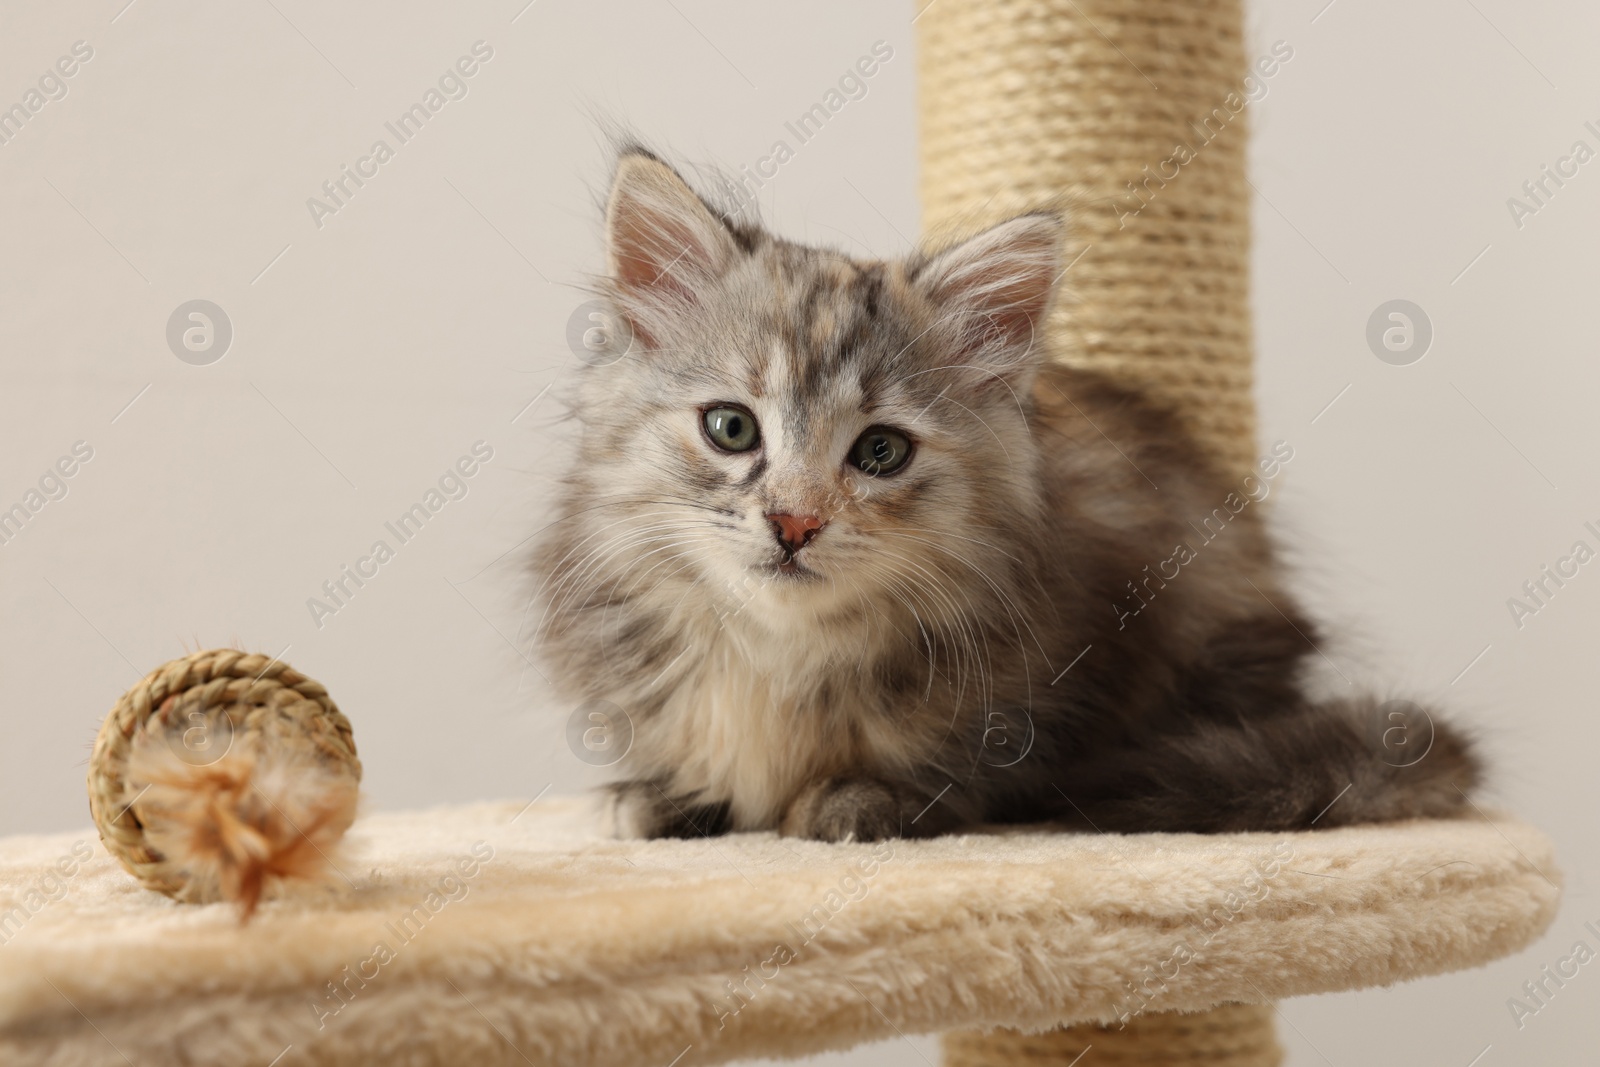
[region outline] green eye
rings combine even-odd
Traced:
[[[871,476],[891,474],[900,469],[912,455],[912,444],[905,434],[888,427],[879,426],[870,428],[859,437],[850,450],[849,459],[852,464]]]
[[[708,437],[717,447],[730,452],[745,452],[757,447],[760,438],[758,426],[753,415],[745,409],[732,406],[718,406],[707,409],[703,414],[703,426]]]

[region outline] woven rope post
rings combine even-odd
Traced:
[[[1248,294],[1249,202],[1245,168],[1244,57],[1240,0],[918,0],[921,183],[925,230],[934,235],[993,223],[1041,205],[1066,206],[1072,228],[1062,293],[1049,329],[1059,358],[1140,386],[1178,411],[1227,470],[1255,460]]]
[[[107,849],[146,887],[191,904],[236,899],[251,911],[266,879],[311,869],[352,821],[361,773],[350,724],[321,685],[274,658],[227,649],[198,652],[160,666],[125,693],[108,714],[96,737],[87,777],[91,814]]]
[[[1057,358],[1135,385],[1177,411],[1200,444],[1227,470],[1252,465],[1255,455],[1248,283],[1249,228],[1240,0],[918,0],[921,185],[925,230],[935,237],[987,225],[1041,205],[1065,209],[1070,223],[1063,292],[1048,328]],[[1198,1064],[1271,1067],[1281,1062],[1269,1007],[1233,1005],[1191,1015],[1152,1012],[1123,1028],[1080,1027],[1033,1036],[1007,1031],[948,1034],[944,1051],[950,1067],[1072,1063],[1092,1043],[1095,1063]]]

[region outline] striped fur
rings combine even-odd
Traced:
[[[622,154],[606,211],[610,271],[602,292],[633,329],[632,349],[614,363],[585,367],[574,407],[582,441],[534,555],[543,612],[538,638],[551,675],[573,700],[606,699],[625,709],[635,726],[627,779],[612,790],[620,831],[649,836],[773,828],[828,840],[937,833],[983,821],[1086,818],[1105,829],[1264,829],[1306,826],[1344,790],[1318,826],[1455,811],[1478,771],[1466,742],[1440,725],[1427,760],[1401,768],[1384,759],[1371,703],[1312,704],[1296,681],[1315,631],[1278,582],[1256,507],[1233,511],[1240,483],[1209,466],[1170,416],[1109,382],[1050,363],[1036,328],[1049,307],[1063,235],[1054,216],[1024,215],[952,248],[902,261],[865,261],[783,240],[719,215],[657,158],[638,150]],[[846,462],[853,441],[870,426],[894,426],[915,443],[906,467],[874,478]],[[748,409],[761,425],[761,446],[747,453],[722,453],[701,430],[701,410],[730,402]],[[1220,532],[1157,591],[1149,571],[1211,515]],[[789,560],[765,515],[816,515],[826,525]],[[1137,582],[1152,600],[1135,618],[1123,614]]]

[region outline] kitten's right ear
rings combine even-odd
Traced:
[[[694,302],[697,286],[720,275],[733,261],[738,249],[728,229],[670,166],[644,152],[629,152],[621,156],[607,202],[605,225],[610,272],[620,292],[653,303],[652,296]]]

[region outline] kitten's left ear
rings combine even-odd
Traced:
[[[632,151],[621,157],[607,202],[605,228],[612,277],[623,294],[646,298],[664,296],[694,302],[696,286],[717,276],[731,264],[738,250],[728,229],[669,165],[642,151]]]
[[[980,365],[1007,378],[1026,374],[1040,359],[1034,343],[1059,275],[1064,226],[1055,215],[1040,213],[1021,216],[993,227],[960,244],[939,253],[914,270],[912,280],[954,328],[955,362]]]

